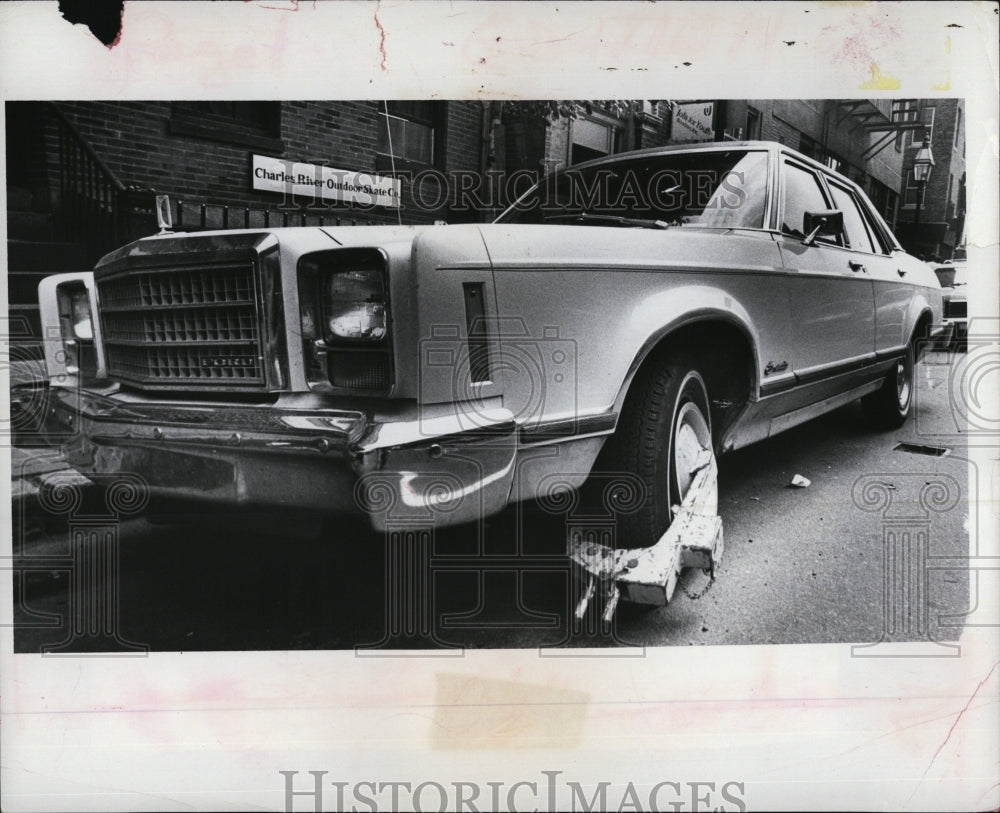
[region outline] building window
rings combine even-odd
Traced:
[[[894,227],[896,218],[897,193],[889,187],[874,178],[870,178],[869,185],[869,196],[876,209],[890,227]]]
[[[921,146],[923,143],[932,144],[933,126],[934,122],[935,108],[931,107],[923,107],[920,111],[920,116],[919,120],[925,127],[919,128],[909,131],[908,146]]]
[[[438,120],[438,110],[435,102],[419,101],[391,101],[380,105],[377,142],[377,153],[410,163],[430,165],[435,164],[435,138]]]
[[[953,200],[954,175],[949,174],[946,200],[947,204],[946,213],[946,219],[951,219],[955,217],[955,208]]]
[[[964,157],[964,142],[961,138],[962,108],[957,106],[956,111],[954,139],[954,148],[959,150],[960,141],[962,141],[962,154]]]
[[[864,189],[868,180],[868,177],[864,171],[859,167],[845,163],[844,167],[839,171],[844,175]]]
[[[621,126],[614,123],[593,118],[581,118],[571,121],[571,150],[570,163],[575,164],[584,161],[605,156],[619,151]]]
[[[909,207],[914,207],[918,205],[923,206],[924,202],[924,196],[926,184],[921,184],[916,181],[913,169],[911,168],[906,171],[906,176],[904,194],[904,206]]]
[[[848,169],[848,165],[840,158],[835,154],[827,150],[823,147],[814,139],[804,134],[800,134],[799,145],[799,152],[809,157],[842,174],[847,175]]]
[[[818,146],[814,139],[801,133],[799,139],[798,151],[810,158],[816,158]]]
[[[898,207],[898,193],[892,189],[886,188],[886,204],[884,209],[879,211],[890,225],[895,228],[896,224]]]
[[[915,122],[919,120],[919,110],[916,100],[908,99],[894,101],[892,107],[892,122],[897,123],[905,124]],[[894,145],[896,152],[900,152],[905,138],[907,139],[906,143],[909,143],[910,134],[914,131],[902,130],[897,132]]]
[[[816,157],[821,163],[839,173],[847,176],[849,171],[849,166],[840,158],[831,152],[821,149],[818,153]]]
[[[759,140],[761,136],[761,115],[759,111],[753,108],[748,106],[746,114],[746,140]]]
[[[192,136],[203,139],[247,146],[274,152],[282,152],[284,148],[280,138],[281,126],[281,102],[213,101],[184,101],[172,103],[169,127],[171,134]]]

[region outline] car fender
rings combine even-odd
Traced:
[[[729,324],[741,332],[749,344],[753,359],[750,394],[751,400],[756,400],[759,389],[761,365],[758,350],[759,342],[758,333],[747,310],[726,291],[711,286],[697,285],[668,290],[650,298],[635,316],[637,321],[636,329],[644,331],[647,337],[635,355],[624,377],[614,404],[615,411],[620,412],[636,374],[653,352],[660,347],[669,346],[671,336],[694,324],[714,321]],[[683,303],[697,301],[702,303],[698,308],[690,309]]]

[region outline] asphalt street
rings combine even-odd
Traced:
[[[128,520],[118,525],[117,562],[94,565],[97,572],[114,574],[95,589],[73,552],[68,524],[36,510],[15,523],[15,645],[18,652],[126,650],[136,646],[154,651],[478,647],[496,648],[860,642],[957,639],[970,604],[970,574],[953,560],[969,552],[969,466],[952,376],[965,364],[965,356],[934,352],[917,367],[916,413],[901,430],[877,433],[868,428],[856,403],[769,440],[720,458],[719,490],[726,554],[714,584],[701,571],[688,573],[670,605],[662,609],[621,605],[611,626],[601,626],[593,612],[580,623],[571,618],[576,592],[563,556],[566,520],[528,504],[489,519],[484,529],[465,527],[443,531],[402,564],[387,549],[387,540],[353,521],[294,523],[291,518],[244,511],[232,516],[192,517],[180,524],[161,524],[152,516]],[[806,489],[789,485],[796,473],[812,482]],[[932,566],[952,556],[950,567]],[[925,447],[949,450],[940,457]],[[922,448],[898,449],[900,442]]]

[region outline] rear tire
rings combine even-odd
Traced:
[[[880,389],[862,398],[862,406],[867,417],[872,426],[877,429],[889,430],[901,427],[908,419],[912,406],[914,387],[915,349],[912,341],[907,347],[903,357],[896,361],[887,374]]]
[[[713,453],[709,400],[705,383],[692,360],[684,356],[671,356],[642,370],[632,386],[614,437],[610,440],[602,467],[605,473],[623,472],[641,479],[644,492],[637,508],[617,513],[617,548],[647,547],[656,543],[669,526],[673,516],[671,508],[680,504],[686,495],[696,471],[694,464],[707,451]]]

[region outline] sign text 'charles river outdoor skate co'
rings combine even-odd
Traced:
[[[256,191],[269,191],[361,205],[398,208],[400,204],[400,182],[396,179],[323,166],[254,154],[251,168],[252,188]]]

